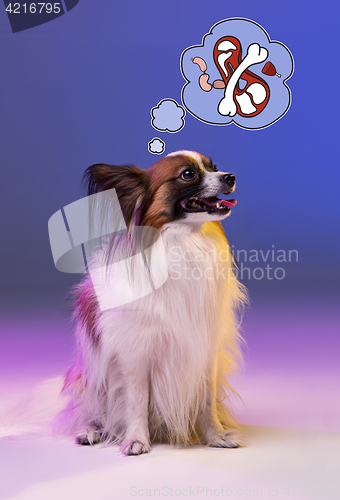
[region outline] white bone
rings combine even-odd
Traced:
[[[250,66],[264,61],[268,56],[268,51],[264,47],[260,47],[257,43],[249,45],[246,55],[239,65],[234,71],[226,87],[224,97],[220,102],[218,108],[219,113],[224,116],[234,116],[237,112],[237,108],[233,98],[235,88],[239,79],[244,71]],[[222,54],[218,57],[218,61],[224,73],[228,76],[227,70],[223,64],[221,66],[219,58]]]
[[[266,96],[266,90],[264,86],[262,84],[258,83],[252,83],[247,89],[247,93],[252,95],[253,101],[256,104],[260,104],[265,100]]]
[[[218,44],[217,50],[226,51],[231,49],[236,50],[237,48],[232,42],[228,40],[225,40]]]
[[[247,92],[244,93],[240,95],[235,96],[243,114],[250,114],[256,111],[256,107],[254,107],[249,96]]]
[[[229,59],[232,54],[230,51],[226,53],[222,53],[218,55],[217,60],[220,66],[223,70],[227,78],[228,76],[228,71],[224,64],[227,59]]]

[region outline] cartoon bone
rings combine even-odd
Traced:
[[[264,47],[260,47],[257,43],[252,43],[247,50],[247,54],[233,73],[226,87],[224,97],[220,102],[218,108],[219,113],[224,116],[234,116],[237,112],[237,108],[234,99],[234,91],[239,79],[244,71],[250,66],[264,61],[268,56],[268,51]],[[231,52],[219,54],[218,59],[219,64],[228,78],[228,73],[224,63],[231,56]]]

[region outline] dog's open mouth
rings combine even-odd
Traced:
[[[182,208],[187,212],[206,212],[210,214],[218,212],[226,212],[230,210],[230,207],[234,207],[238,201],[236,199],[222,200],[215,197],[203,198],[193,197],[182,201],[181,204]]]

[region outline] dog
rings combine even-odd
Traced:
[[[76,324],[77,353],[76,360],[65,376],[63,391],[68,403],[56,419],[56,427],[74,435],[78,444],[91,445],[100,442],[117,443],[124,455],[137,455],[149,452],[154,441],[181,444],[201,443],[213,447],[233,448],[242,445],[238,428],[227,401],[235,392],[228,382],[242,359],[241,347],[243,340],[238,331],[237,310],[246,300],[246,289],[237,281],[233,268],[233,257],[220,221],[226,218],[237,203],[234,199],[218,199],[221,194],[230,195],[236,187],[234,174],[219,171],[210,159],[194,151],[177,151],[161,159],[147,170],[132,166],[92,165],[85,173],[89,196],[115,188],[126,225],[125,237],[114,244],[116,249],[128,241],[134,228],[153,229],[160,235],[167,265],[167,278],[162,286],[139,298],[111,309],[101,310],[91,276],[88,272],[74,291],[74,316]],[[110,263],[113,254],[111,241],[110,251],[104,248],[98,249],[93,261]],[[118,290],[125,284],[114,282]]]

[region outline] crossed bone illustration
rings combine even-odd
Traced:
[[[224,116],[234,116],[237,112],[237,107],[234,101],[234,91],[237,84],[244,71],[250,66],[264,61],[268,56],[268,52],[266,48],[262,47],[256,43],[249,45],[247,50],[247,54],[233,73],[225,89],[224,97],[220,102],[218,106],[218,112]],[[218,61],[227,78],[228,76],[228,72],[224,63],[232,54],[231,50],[228,52],[219,54]]]

